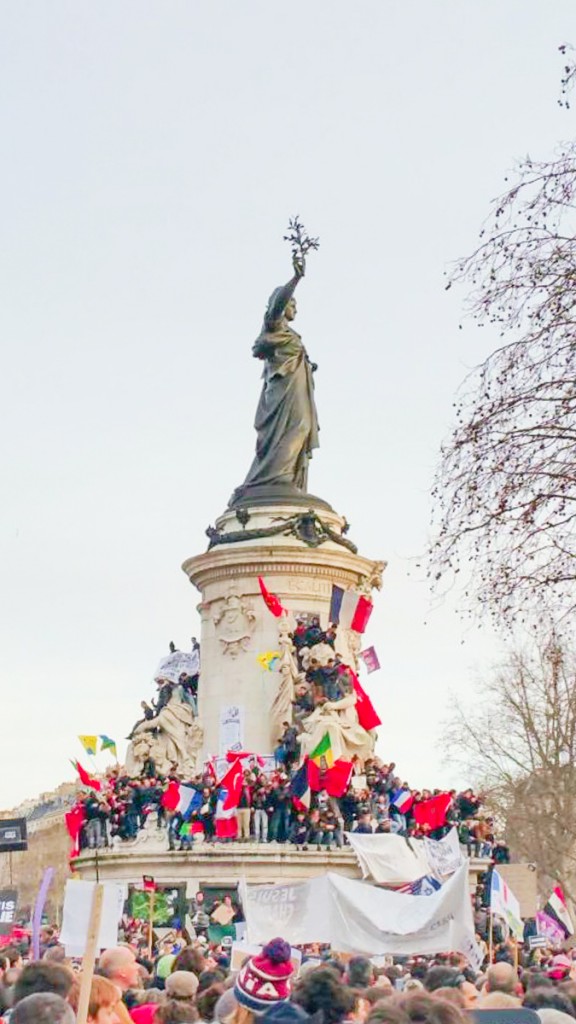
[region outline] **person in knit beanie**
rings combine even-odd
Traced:
[[[291,949],[289,944],[281,938],[275,938],[265,945],[261,953],[249,959],[242,967],[234,985],[234,995],[238,1004],[238,1010],[234,1015],[234,1024],[250,1024],[252,1015],[257,1017],[263,1014],[269,1007],[288,1001],[291,990],[290,980],[294,970],[291,960]]]

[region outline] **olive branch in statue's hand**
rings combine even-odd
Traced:
[[[311,238],[307,234],[304,226],[297,215],[289,220],[287,232],[282,238],[290,243],[292,254],[292,260],[295,273],[298,278],[304,276],[305,270],[306,256],[309,251],[319,249],[319,238]]]

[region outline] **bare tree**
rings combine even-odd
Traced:
[[[463,763],[484,791],[486,801],[505,828],[506,838],[515,854],[538,865],[543,892],[552,884],[560,883],[571,900],[576,901],[576,652],[552,636],[530,648],[515,650],[490,681],[471,711],[457,705],[450,730],[450,757]]]
[[[459,572],[465,577],[466,592],[504,622],[548,611],[554,620],[576,607],[576,140],[563,143],[552,160],[536,161],[527,156],[517,167],[507,190],[494,204],[494,211],[481,233],[478,248],[459,262],[451,280],[470,285],[469,310],[479,325],[491,324],[500,327],[501,344],[469,378],[457,406],[457,424],[443,449],[435,486],[435,532],[431,573],[437,587],[447,586]],[[567,95],[575,80],[575,66],[569,62],[564,69],[562,106],[569,107]]]

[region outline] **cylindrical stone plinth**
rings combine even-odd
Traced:
[[[260,593],[258,577],[262,577],[269,591],[275,593],[294,621],[299,612],[319,616],[323,628],[327,627],[332,585],[369,591],[374,586],[379,586],[384,564],[363,558],[339,541],[346,521],[332,511],[319,507],[308,521],[301,506],[287,504],[250,509],[248,522],[230,509],[217,521],[212,546],[206,553],[187,559],[182,568],[201,594],[201,671],[199,691],[199,715],[204,731],[204,757],[223,754],[234,744],[259,754],[272,753],[277,738],[271,725],[271,707],[279,687],[279,672],[265,670],[257,659],[262,653],[278,651],[278,621],[268,609]],[[350,636],[340,629],[337,647],[346,662],[351,660]]]

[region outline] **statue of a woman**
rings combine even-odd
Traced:
[[[294,258],[294,277],[285,285],[274,290],[269,300],[261,332],[253,347],[253,355],[264,361],[263,386],[256,414],[255,427],[257,432],[256,455],[245,481],[233,494],[229,505],[237,505],[250,498],[256,499],[301,497],[307,490],[308,463],[314,448],[318,447],[318,423],[314,395],[313,371],[317,368],[309,360],[300,336],[291,326],[296,314],[295,289],[305,270],[304,260]]]

